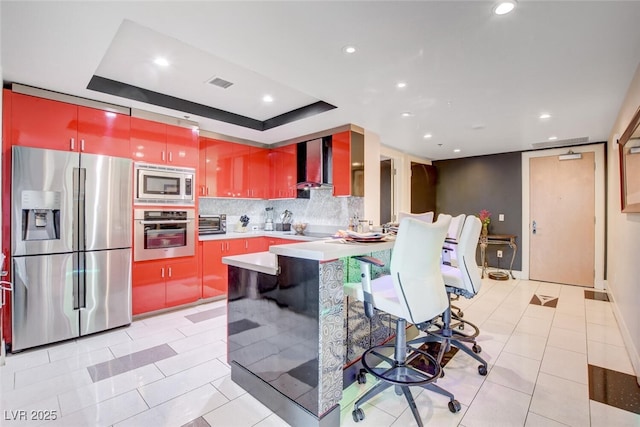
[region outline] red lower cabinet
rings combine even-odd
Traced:
[[[166,262],[162,260],[158,261],[134,262],[132,272],[132,301],[133,315],[141,314],[165,308],[166,298],[166,289],[165,280],[163,277],[163,273]]]
[[[132,297],[133,315],[136,315],[197,301],[201,296],[201,290],[197,271],[198,267],[196,257],[189,257],[170,261],[166,260],[134,262],[132,276],[133,280],[132,291]]]
[[[178,305],[194,302],[201,298],[201,291],[197,274],[197,264],[196,257],[192,257],[184,260],[176,261],[166,264],[166,303],[167,307],[172,307]]]

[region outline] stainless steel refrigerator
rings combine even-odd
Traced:
[[[99,155],[13,146],[12,159],[12,277],[14,287],[12,298],[12,351],[20,350],[97,332],[131,323],[132,160]]]

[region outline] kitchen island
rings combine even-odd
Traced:
[[[359,266],[349,258],[358,255],[372,255],[389,260],[393,242],[354,244],[336,240],[320,240],[295,244],[271,246],[270,251],[222,258],[228,266],[229,283],[228,302],[228,361],[231,366],[232,379],[291,425],[339,426],[344,373],[354,357],[359,357],[360,351],[354,348],[367,349],[371,343],[387,339],[392,332],[391,321],[384,314],[370,320],[363,317],[361,312],[351,316],[351,305],[357,303],[345,298],[343,284],[346,280],[359,282]]]

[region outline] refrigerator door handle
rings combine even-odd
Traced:
[[[77,250],[84,251],[86,248],[86,226],[85,222],[86,214],[85,210],[86,206],[85,191],[86,193],[86,168],[78,168],[78,176],[77,199],[74,203],[77,203],[77,208],[73,210],[75,211],[77,216],[75,219],[75,230],[78,236],[77,245]]]
[[[72,256],[72,282],[73,304],[73,309],[77,310],[81,308],[80,293],[80,277],[77,273],[79,270],[79,254],[75,252]]]

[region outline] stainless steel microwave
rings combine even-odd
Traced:
[[[191,168],[168,167],[143,163],[136,163],[134,168],[135,174],[135,189],[134,202],[137,204],[167,204],[194,205],[195,173],[195,169]]]

